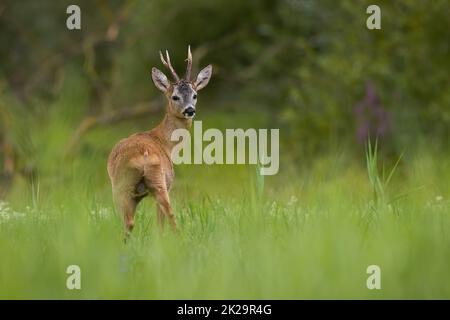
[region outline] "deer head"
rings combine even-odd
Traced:
[[[168,100],[168,112],[172,115],[178,118],[191,119],[195,116],[197,97],[197,92],[205,87],[208,83],[212,74],[212,66],[209,65],[201,70],[194,81],[191,80],[192,56],[190,46],[188,48],[187,66],[184,78],[180,79],[171,64],[170,57],[168,52],[166,49],[166,59],[164,59],[163,55],[160,51],[160,57],[162,62],[170,71],[173,77],[174,82],[170,82],[164,73],[154,67],[152,69],[152,79],[156,87],[163,92]]]

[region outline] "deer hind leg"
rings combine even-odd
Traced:
[[[131,194],[127,192],[123,192],[121,193],[113,191],[115,203],[123,222],[125,237],[125,241],[128,239],[134,227],[134,221],[135,213],[137,205],[137,201],[133,198]]]
[[[163,229],[164,221],[164,220],[167,216],[167,218],[173,231],[176,231],[176,221],[171,207],[168,193],[166,189],[164,188],[165,189],[156,190],[154,194],[157,203],[158,211],[158,217],[160,221],[160,228]]]
[[[160,166],[152,166],[151,170],[146,171],[145,176],[145,182],[148,188],[151,192],[155,199],[157,204],[158,223],[161,230],[163,230],[165,217],[167,218],[173,230],[176,230],[176,223],[175,219],[170,203],[170,201],[164,174]]]
[[[161,209],[159,203],[156,204],[157,215],[157,219],[159,228],[161,232],[163,232],[163,228],[165,221],[165,215],[163,211]]]

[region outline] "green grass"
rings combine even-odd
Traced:
[[[141,298],[145,299],[168,298],[262,298],[266,299],[289,298],[297,299],[330,298],[450,298],[450,284],[448,273],[450,262],[450,157],[423,149],[407,153],[398,161],[379,169],[383,162],[376,146],[369,145],[365,155],[363,151],[355,158],[346,152],[334,152],[300,164],[289,159],[289,150],[281,149],[280,173],[272,177],[257,176],[255,167],[226,165],[208,166],[180,166],[176,168],[176,178],[171,197],[180,232],[160,234],[156,225],[155,203],[145,198],[138,210],[135,230],[129,243],[123,245],[120,221],[113,208],[109,183],[106,172],[106,158],[111,147],[118,139],[149,124],[126,124],[91,132],[70,160],[64,160],[62,151],[77,121],[63,122],[56,113],[51,120],[42,124],[25,118],[23,127],[15,131],[23,143],[23,151],[37,165],[39,174],[33,182],[17,179],[11,192],[0,204],[0,298]],[[248,118],[216,113],[210,117],[203,113],[203,120],[211,127],[220,119],[219,127],[238,127],[249,123]],[[66,285],[66,268],[73,263],[81,268],[81,290],[67,290]],[[366,288],[367,267],[374,264],[381,267],[381,290],[370,290]]]
[[[261,193],[261,178],[254,175],[254,168],[190,166],[180,168],[172,198],[179,225],[179,233],[159,233],[156,224],[154,202],[145,200],[138,211],[137,225],[130,243],[123,245],[120,222],[112,207],[108,182],[101,163],[88,159],[74,161],[70,172],[60,180],[54,179],[23,187],[20,193],[11,197],[12,204],[3,203],[0,210],[0,249],[2,260],[0,267],[0,298],[309,298],[450,298],[448,271],[450,260],[450,242],[449,161],[436,164],[431,156],[411,160],[391,176],[389,185],[383,185],[384,196],[393,199],[379,205],[373,178],[382,179],[372,170],[370,180],[362,166],[330,158],[320,158],[309,170],[298,170],[297,177],[287,173],[284,179],[265,178],[265,190]],[[82,290],[66,290],[66,267],[72,264],[80,265],[82,274]],[[372,264],[380,265],[382,275],[382,290],[367,290],[366,285],[366,267]],[[373,149],[368,155],[368,164],[373,166],[374,154]]]

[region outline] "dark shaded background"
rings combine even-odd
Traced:
[[[449,58],[449,2],[445,0],[425,1],[418,0],[376,1],[382,11],[382,30],[368,30],[366,9],[373,1],[260,0],[256,1],[229,0],[155,1],[6,1],[0,2],[0,165],[2,185],[9,189],[16,176],[31,177],[55,173],[55,163],[69,157],[82,157],[98,151],[104,158],[116,138],[104,134],[105,147],[85,137],[105,128],[117,131],[117,137],[129,135],[131,126],[135,131],[147,129],[162,116],[164,102],[150,80],[151,66],[163,69],[157,51],[169,49],[176,70],[184,70],[187,44],[192,45],[195,71],[211,62],[214,66],[213,82],[199,95],[200,117],[209,120],[209,126],[258,126],[280,128],[285,159],[308,161],[318,154],[341,148],[351,152],[362,149],[368,136],[378,137],[386,153],[395,155],[422,144],[440,152],[448,149],[450,121]],[[78,3],[82,12],[82,31],[68,31],[65,25],[66,6]]]

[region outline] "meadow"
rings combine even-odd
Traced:
[[[179,299],[350,299],[450,299],[450,112],[448,24],[449,0],[377,0],[381,13],[381,29],[367,29],[369,0],[278,0],[228,0],[78,1],[81,13],[81,30],[67,29],[69,1],[0,1],[0,299]],[[114,208],[106,166],[108,155],[115,142],[133,133],[153,128],[162,119],[164,98],[151,81],[152,66],[167,72],[157,52],[168,49],[175,71],[184,74],[188,44],[193,52],[193,75],[210,63],[214,69],[209,86],[199,93],[196,120],[202,120],[203,129],[279,129],[280,149],[279,172],[272,176],[260,176],[257,165],[177,165],[171,200],[178,223],[178,233],[157,230],[155,201],[147,197],[139,206],[132,238],[124,245],[121,221]],[[81,267],[81,290],[69,290],[66,285],[69,265]],[[367,289],[368,266],[380,266],[381,289]]]
[[[255,165],[181,165],[176,167],[176,180],[171,195],[179,229],[176,234],[167,229],[162,235],[157,228],[155,205],[152,199],[144,199],[138,210],[135,230],[130,241],[124,245],[120,219],[113,208],[106,168],[106,158],[110,147],[120,138],[136,130],[136,123],[126,123],[117,127],[95,130],[86,137],[88,143],[69,159],[64,158],[62,150],[70,134],[70,125],[56,113],[54,117],[35,135],[29,137],[39,148],[38,159],[44,175],[31,183],[25,180],[18,181],[11,194],[0,203],[0,250],[2,257],[0,268],[0,298],[101,299],[111,298],[140,299],[225,299],[236,298],[249,299],[408,298],[450,298],[450,283],[447,279],[450,260],[450,157],[424,149],[409,153],[386,164],[375,145],[361,149],[359,158],[337,148],[310,161],[296,162],[286,156],[289,152],[281,146],[279,175],[261,177]],[[248,123],[244,114],[237,123],[231,115],[203,112],[202,121],[219,126]],[[66,286],[66,268],[73,264],[81,267],[81,290],[68,290]],[[368,265],[378,265],[381,270],[381,290],[369,290],[366,285]]]

